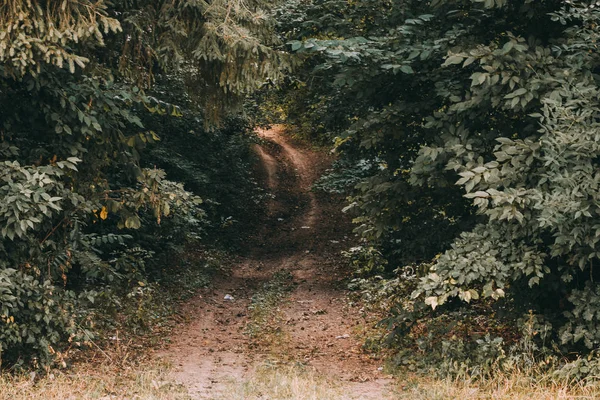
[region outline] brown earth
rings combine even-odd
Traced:
[[[175,366],[174,379],[186,386],[192,398],[203,399],[219,398],[228,382],[250,380],[257,366],[266,363],[298,363],[313,368],[321,375],[338,382],[347,399],[386,399],[386,387],[390,382],[380,370],[382,361],[362,350],[364,328],[371,324],[356,307],[350,304],[342,281],[348,276],[347,268],[339,254],[356,240],[351,233],[351,223],[341,212],[342,199],[311,192],[309,187],[332,162],[326,154],[308,149],[287,138],[281,126],[256,132],[266,141],[255,149],[262,162],[261,175],[272,196],[264,222],[251,237],[247,238],[244,254],[232,268],[230,274],[216,278],[211,288],[204,290],[186,306],[186,314],[191,315],[191,322],[177,331],[170,347],[161,355]],[[252,296],[280,270],[288,270],[294,278],[291,292],[278,306],[270,331],[273,335],[263,338],[251,338],[246,330],[251,322],[249,308]],[[226,295],[232,296],[234,300],[225,300]]]

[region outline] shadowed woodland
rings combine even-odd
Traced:
[[[167,0],[3,0],[0,4],[0,392],[0,397],[61,398],[60,385],[75,384],[74,398],[180,398],[268,398],[526,398],[542,394],[554,399],[598,395],[600,327],[600,199],[599,2],[550,0],[280,0]],[[110,378],[127,369],[126,377],[96,387],[93,379],[66,382],[94,368]],[[315,388],[315,392],[293,392],[293,387]],[[158,362],[160,372],[148,372]]]

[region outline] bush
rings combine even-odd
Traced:
[[[9,365],[17,363],[27,364],[34,359],[38,365],[45,365],[52,360],[54,354],[59,350],[62,343],[80,340],[84,331],[77,325],[75,309],[76,297],[74,293],[54,286],[48,281],[43,281],[28,274],[12,269],[1,269],[0,277],[0,361]]]
[[[327,127],[325,135],[336,134],[335,148],[346,161],[345,171],[355,173],[360,159],[376,165],[353,187],[346,210],[354,214],[358,232],[373,250],[373,265],[383,255],[390,271],[415,269],[419,278],[411,295],[390,311],[390,330],[411,321],[417,327],[445,315],[474,322],[470,312],[482,313],[480,320],[466,331],[507,325],[509,329],[491,334],[490,338],[502,337],[502,348],[518,342],[524,317],[530,311],[550,326],[542,346],[560,356],[585,355],[598,346],[598,286],[595,282],[600,251],[600,215],[598,188],[600,149],[598,70],[600,61],[594,46],[599,37],[600,10],[586,2],[510,0],[481,1],[359,1],[334,14],[337,1],[295,2],[289,19],[283,18],[282,28],[292,50],[306,61],[298,77],[307,79],[301,102],[308,103],[307,112],[318,121],[314,125]],[[465,351],[476,345],[476,341],[464,341]],[[368,261],[360,260],[359,269],[370,269]],[[401,334],[410,335],[411,330],[400,330]]]

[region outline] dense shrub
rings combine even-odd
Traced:
[[[63,291],[53,285],[47,280],[43,282],[26,273],[11,269],[2,269],[0,273],[0,289],[1,319],[0,340],[3,360],[13,363],[17,362],[22,354],[34,354],[43,358],[38,361],[42,364],[48,363],[50,355],[65,341],[81,340],[83,331],[76,325],[74,307],[76,298],[73,292]],[[31,360],[19,360],[22,362]]]
[[[264,17],[261,0],[234,4],[223,0],[207,2],[156,2],[151,0],[114,2],[83,0],[74,1],[6,0],[0,8],[0,281],[1,285],[0,354],[5,366],[20,360],[47,364],[54,355],[74,344],[81,335],[88,337],[96,321],[86,302],[107,302],[93,311],[119,306],[121,298],[151,295],[146,280],[160,280],[173,261],[173,252],[206,233],[207,213],[211,219],[240,209],[239,205],[230,206],[233,195],[217,186],[242,169],[248,143],[240,139],[244,127],[236,120],[227,122],[214,138],[205,129],[223,119],[225,108],[233,112],[244,96],[261,86],[266,79],[277,79],[287,67],[286,55],[271,48],[278,44],[269,19]],[[155,84],[165,75],[180,86],[178,97],[168,92],[169,88]],[[177,139],[179,148],[191,148],[199,154],[173,155]],[[192,142],[210,138],[211,146],[188,146]],[[198,162],[207,152],[212,158],[209,164]],[[207,204],[225,204],[215,212]],[[246,173],[231,182],[247,181]],[[189,128],[201,133],[186,137]],[[161,166],[173,173],[168,178]],[[153,161],[145,157],[153,150]],[[160,139],[166,138],[161,152]]]
[[[595,49],[600,15],[596,2],[532,1],[528,0],[363,1],[349,3],[335,1],[295,2],[289,19],[282,18],[281,30],[288,37],[290,49],[306,58],[306,68],[298,74],[308,86],[298,103],[316,106],[303,108],[323,126],[323,135],[337,136],[335,146],[348,163],[341,164],[337,176],[354,171],[363,160],[377,165],[349,191],[349,208],[367,246],[376,246],[388,261],[387,272],[414,270],[419,280],[413,285],[412,296],[398,305],[403,310],[391,317],[390,331],[407,336],[419,324],[446,314],[467,320],[470,310],[476,310],[493,325],[506,325],[510,328],[499,334],[505,349],[519,340],[522,317],[531,311],[551,328],[542,347],[563,353],[586,353],[598,345],[597,303],[598,223],[598,68],[600,60]],[[477,343],[489,330],[467,325],[461,338]]]

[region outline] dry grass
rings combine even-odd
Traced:
[[[570,399],[600,399],[600,386],[596,385],[572,384],[565,382],[559,382],[542,376],[538,377],[521,372],[516,372],[511,375],[503,375],[484,382],[473,382],[468,379],[448,379],[442,380],[425,378],[421,376],[404,376],[399,382],[394,399],[444,400],[448,399],[475,400],[491,399],[498,400],[547,400]],[[539,382],[544,379],[544,383]]]
[[[171,383],[167,380],[168,368],[164,365],[154,363],[143,367],[136,367],[131,365],[120,368],[109,362],[90,364],[83,363],[65,372],[55,371],[48,376],[34,380],[30,375],[12,376],[5,374],[0,376],[0,400],[49,400],[53,399],[68,400],[92,399],[111,400],[132,400],[136,399],[145,400],[178,400],[189,399],[186,389]]]
[[[357,392],[355,383],[335,381],[305,366],[268,365],[257,369],[248,380],[242,382],[236,381],[229,382],[224,392],[214,400],[344,400],[369,398],[403,400],[481,400],[485,399],[504,400],[533,400],[600,399],[600,385],[569,384],[544,377],[542,384],[534,375],[518,372],[483,382],[474,382],[467,379],[447,379],[443,380],[414,375],[401,376],[385,390],[386,396],[368,397],[367,393],[382,392],[375,382],[360,383],[363,394]],[[55,372],[49,376],[32,380],[29,375],[18,376],[0,375],[0,399],[13,400],[92,399],[105,400],[179,400],[190,399],[185,388],[175,384],[168,379],[169,368],[165,365],[149,362],[144,365],[120,367],[106,361],[96,364],[83,363],[65,372]],[[372,391],[368,385],[373,385]]]
[[[275,400],[342,400],[371,398],[395,400],[480,400],[488,399],[501,400],[533,400],[600,399],[600,386],[554,382],[546,378],[546,383],[539,383],[533,376],[518,372],[510,376],[503,376],[483,382],[473,382],[467,379],[447,379],[443,380],[424,377],[420,375],[407,375],[400,377],[383,392],[388,394],[369,398],[368,393],[382,392],[381,388],[376,387],[377,383],[368,382],[361,385],[364,393],[358,393],[352,383],[333,381],[314,371],[300,367],[280,366],[260,368],[249,380],[242,382],[230,382],[226,390],[218,399]],[[372,391],[368,389],[369,384],[373,385]]]
[[[218,399],[223,400],[241,399],[250,400],[266,399],[273,400],[322,400],[326,399],[337,400],[346,399],[342,393],[342,389],[338,384],[327,379],[311,370],[300,367],[281,366],[277,367],[260,367],[249,380],[242,382],[230,382],[225,391]]]

